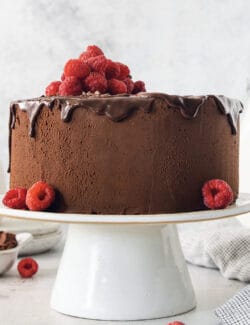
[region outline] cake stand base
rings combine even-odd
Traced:
[[[189,311],[195,307],[195,299],[192,286],[180,245],[175,224],[166,225],[100,224],[71,224],[69,228],[68,235],[52,295],[51,304],[52,308],[62,313],[84,318],[107,320],[135,320],[167,317]]]

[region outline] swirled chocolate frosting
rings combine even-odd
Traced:
[[[9,249],[14,248],[17,246],[17,242],[15,234],[5,232],[1,231],[0,232],[0,250],[5,250]]]

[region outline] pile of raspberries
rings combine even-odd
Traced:
[[[99,93],[101,94],[108,93],[112,95],[121,94],[135,94],[146,91],[144,81],[139,81],[133,82],[130,73],[128,66],[122,63],[113,61],[105,57],[103,51],[95,45],[90,45],[79,57],[78,59],[71,59],[65,64],[63,73],[61,77],[61,81],[53,81],[47,86],[45,92],[46,96],[76,96],[80,95],[84,92]]]

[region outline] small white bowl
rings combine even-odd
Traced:
[[[31,240],[32,236],[30,233],[21,233],[16,235],[16,239],[18,244],[15,248],[8,249],[6,250],[0,250],[0,275],[4,274],[6,272],[12,267],[16,260],[18,255],[19,250],[24,246],[24,244]]]

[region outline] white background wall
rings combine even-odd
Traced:
[[[246,104],[248,95],[250,96],[250,1],[244,0],[157,0],[153,1],[139,0],[52,0],[0,0],[0,108],[1,112],[0,125],[0,160],[3,171],[7,169],[8,153],[7,147],[8,129],[8,108],[10,100],[33,97],[43,94],[45,86],[51,81],[60,77],[64,62],[71,57],[75,57],[89,44],[99,44],[111,58],[125,62],[130,66],[134,77],[146,81],[148,90],[182,94],[206,94],[210,93],[221,94],[239,98]],[[250,190],[250,175],[248,171],[250,163],[249,144],[250,130],[250,113],[242,121],[242,137],[243,149],[241,154],[242,160],[242,190]],[[4,185],[2,181],[0,187],[1,191]]]

